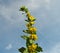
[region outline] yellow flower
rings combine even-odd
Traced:
[[[33,45],[28,46],[29,51],[31,52],[32,50],[32,52],[35,51],[36,47],[37,49],[37,45],[35,44],[31,44]]]
[[[30,22],[30,24],[34,24],[36,22],[31,21],[33,22]]]
[[[32,48],[35,49],[37,48],[37,45],[36,44],[32,44]]]
[[[32,23],[33,24],[36,22],[30,22],[25,25],[28,27],[30,27]]]
[[[30,21],[32,21],[36,19],[32,16],[30,16],[28,17]]]
[[[36,32],[37,29],[35,27],[31,27],[30,29],[29,27],[29,30],[31,33]]]
[[[37,40],[38,38],[36,34],[31,34],[30,37],[30,39]]]

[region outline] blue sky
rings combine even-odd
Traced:
[[[35,25],[37,28],[38,29],[37,34],[39,38],[37,42],[39,43],[39,46],[40,44],[43,49],[45,51],[41,53],[60,53],[60,0],[0,0],[0,53],[20,53],[18,52],[18,48],[19,48],[23,46],[25,46],[25,41],[21,38],[19,37],[24,34],[24,33],[21,31],[25,29],[25,24],[24,20],[26,18],[21,14],[23,13],[19,11],[19,8],[23,5],[27,6],[29,9],[31,13],[31,14],[35,16],[37,20],[36,19],[36,24]]]

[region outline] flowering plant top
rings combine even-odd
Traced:
[[[21,47],[19,50],[18,48],[19,52],[24,53],[36,53],[44,51],[42,49],[38,44],[39,43],[35,43],[35,42],[38,38],[36,31],[37,31],[37,28],[35,27],[34,26],[36,18],[33,16],[31,14],[28,9],[29,8],[27,8],[24,6],[23,5],[20,9],[20,11],[25,12],[27,18],[28,19],[24,21],[28,22],[26,24],[27,29],[22,31],[25,33],[27,33],[27,35],[24,35],[20,37],[23,38],[25,41],[26,39],[26,49],[25,47]]]

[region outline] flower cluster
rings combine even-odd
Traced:
[[[34,42],[38,39],[37,33],[36,35],[37,28],[33,26],[35,23],[36,18],[33,16],[31,14],[28,9],[24,6],[23,5],[20,9],[20,11],[26,12],[25,13],[27,18],[28,19],[24,21],[28,22],[26,24],[27,30],[23,30],[24,33],[27,33],[27,35],[21,36],[22,38],[26,40],[26,48],[23,47],[18,50],[22,53],[33,53],[42,52],[43,51],[41,47],[37,45],[39,44]]]
[[[33,45],[28,46],[29,52],[31,52],[31,53],[35,51],[37,47],[37,45],[35,44],[31,44]]]
[[[29,38],[33,40],[37,40],[38,38],[36,34],[31,34]]]

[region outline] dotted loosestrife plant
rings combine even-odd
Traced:
[[[33,16],[31,14],[28,9],[29,8],[27,8],[24,6],[23,5],[20,9],[20,11],[25,12],[27,19],[24,21],[28,22],[26,24],[27,30],[23,30],[23,32],[27,34],[27,35],[20,36],[25,40],[26,40],[26,49],[25,47],[21,47],[19,50],[18,48],[19,52],[24,53],[36,53],[44,51],[42,49],[38,44],[38,43],[35,42],[38,38],[36,33],[37,29],[37,28],[33,26],[35,23],[36,18]]]

